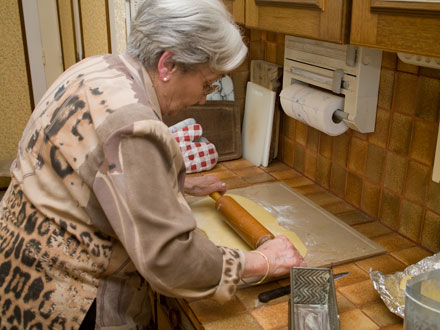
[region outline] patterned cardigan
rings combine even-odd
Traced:
[[[125,54],[90,57],[71,67],[56,80],[34,110],[20,142],[17,157],[11,168],[12,178],[10,185],[0,204],[0,306],[0,327],[77,329],[94,299],[97,303],[97,329],[117,327],[121,329],[143,328],[148,324],[151,313],[147,297],[148,287],[168,296],[191,298],[213,297],[223,302],[234,294],[243,269],[244,255],[241,251],[216,246],[197,230],[194,218],[183,194],[185,167],[179,148],[168,128],[162,121],[157,97],[147,72],[138,60]]]

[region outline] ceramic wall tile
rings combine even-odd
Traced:
[[[316,180],[317,165],[317,155],[314,153],[307,150],[306,149],[305,169],[305,175],[309,178],[313,180]]]
[[[331,159],[332,155],[332,143],[334,138],[322,132],[320,133],[319,150],[319,154],[323,156],[328,159]]]
[[[294,156],[294,141],[289,138],[285,137],[281,137],[281,148],[280,155],[283,162],[292,168],[293,168]]]
[[[379,88],[378,101],[378,106],[385,109],[391,109],[392,106],[393,96],[394,83],[395,71],[382,68],[380,76]]]
[[[432,166],[434,159],[437,137],[438,125],[436,122],[432,122],[421,120],[414,120],[413,132],[412,141],[409,152],[409,156],[413,159],[418,161],[428,166]],[[439,95],[440,93],[440,87],[439,89]]]
[[[375,128],[374,132],[369,134],[368,137],[368,141],[376,145],[384,148],[387,147],[387,143],[389,134],[390,112],[384,109],[378,108],[376,114],[376,119]]]
[[[351,140],[351,144],[350,146],[347,165],[350,170],[360,175],[364,175],[365,171],[367,156],[368,144],[367,142],[354,137]]]
[[[414,241],[418,242],[422,226],[423,212],[422,207],[416,204],[405,199],[403,199],[401,204],[400,219],[399,228],[399,232]]]
[[[422,235],[421,242],[423,246],[436,253],[440,251],[440,215],[434,213],[428,210],[425,217]]]
[[[296,122],[292,117],[288,116],[282,116],[282,127],[284,136],[289,138],[293,140],[295,137],[295,127]]]
[[[420,76],[418,84],[417,97],[417,102],[416,109],[415,113],[417,117],[428,120],[433,122],[437,122],[438,118],[438,114],[440,110],[440,80],[431,78],[430,77]]]
[[[293,168],[296,170],[302,172],[300,173],[304,173],[305,165],[305,148],[301,145],[297,143],[295,143],[294,147],[294,151]]]
[[[430,171],[429,167],[423,165],[419,163],[414,161],[410,161],[408,165],[407,177],[405,182],[404,195],[409,199],[421,203],[425,203],[426,193],[429,176],[431,171]]]
[[[296,121],[295,136],[295,141],[300,144],[304,146],[306,146],[307,142],[307,134],[308,126],[305,124],[299,121]]]
[[[377,218],[379,210],[380,196],[380,187],[377,185],[367,180],[364,180],[363,183],[361,203],[361,209],[369,215],[373,217]]]
[[[317,183],[319,184],[323,187],[327,189],[329,188],[330,184],[331,163],[331,161],[323,157],[319,156],[318,155],[317,172]]]
[[[316,153],[318,152],[320,131],[317,130],[311,127],[309,127],[308,130],[307,145],[307,149],[308,149],[313,152]]]
[[[427,200],[427,206],[432,210],[438,212],[436,213],[440,213],[440,183],[437,183],[431,180],[429,182],[428,196]]]
[[[332,161],[337,163],[342,166],[347,166],[347,161],[349,153],[350,147],[350,143],[352,134],[350,133],[347,133],[340,135],[333,138],[332,155]]]
[[[399,154],[404,156],[408,154],[411,139],[412,125],[412,118],[409,116],[394,112],[392,116],[391,129],[390,134],[389,145],[389,149]]]
[[[383,171],[386,152],[383,148],[378,147],[372,144],[368,144],[368,150],[366,167],[365,176],[375,183],[379,184],[381,183]]]
[[[415,114],[416,104],[416,96],[418,79],[417,75],[401,72],[397,72],[395,78],[395,82],[396,86],[394,100],[394,110],[400,113],[411,115]]]
[[[350,172],[349,172],[347,176],[347,182],[345,194],[345,199],[350,203],[357,207],[361,206],[360,205],[362,193],[362,182],[363,184],[362,178],[354,173]]]
[[[385,187],[399,194],[403,191],[404,181],[406,177],[407,159],[392,152],[388,152],[386,156],[385,172],[384,177],[384,187]]]
[[[396,195],[386,190],[383,190],[382,193],[381,205],[379,218],[384,224],[395,230],[398,230],[399,224],[400,198]]]
[[[337,164],[333,163],[332,166],[331,171],[330,186],[330,190],[337,195],[341,197],[344,197],[347,177],[347,170],[343,167]]]

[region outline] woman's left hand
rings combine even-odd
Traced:
[[[226,192],[227,188],[226,184],[224,183],[214,175],[208,175],[202,176],[186,177],[184,187],[184,192],[191,195],[196,196],[205,196],[217,191],[223,194]]]

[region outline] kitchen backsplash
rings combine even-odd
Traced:
[[[440,184],[433,182],[431,178],[439,123],[440,101],[440,70],[426,68],[406,64],[400,61],[395,53],[384,52],[383,56],[375,133],[363,134],[350,130],[341,136],[331,137],[285,115],[278,104],[276,109],[282,112],[279,159],[323,187],[327,189],[385,225],[433,252],[440,251]],[[283,66],[284,52],[284,35],[256,30],[249,30],[250,60],[263,60]]]

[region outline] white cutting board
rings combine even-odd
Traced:
[[[247,85],[244,117],[242,131],[242,153],[243,157],[252,163],[257,166],[261,165],[267,167],[269,162],[270,147],[272,131],[276,93],[268,89],[254,83],[248,81]]]

